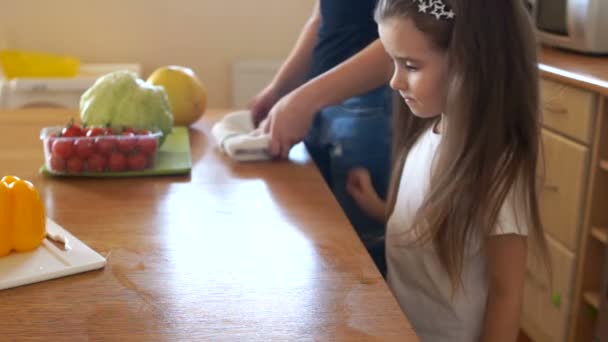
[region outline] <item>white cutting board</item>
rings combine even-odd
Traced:
[[[0,290],[61,277],[105,267],[106,259],[51,220],[47,218],[46,226],[47,232],[54,235],[58,234],[66,238],[71,249],[64,250],[45,238],[41,246],[34,250],[26,253],[12,253],[7,256],[0,257]]]

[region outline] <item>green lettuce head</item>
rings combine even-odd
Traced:
[[[173,124],[173,116],[166,92],[163,87],[150,84],[138,78],[134,73],[127,71],[116,71],[100,77],[80,98],[80,117],[83,125],[95,127],[99,126],[117,128],[131,127],[136,129],[161,130],[164,137],[171,132]]]

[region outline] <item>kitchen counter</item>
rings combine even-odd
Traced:
[[[539,57],[539,68],[542,76],[596,92],[604,96],[608,96],[608,56],[600,56],[586,55],[549,47],[544,47],[540,50]]]
[[[37,171],[43,162],[42,145],[38,137],[41,127],[62,124],[77,112],[55,109],[0,110],[0,175],[15,175],[30,180],[38,187],[47,208],[47,215],[108,260],[104,269],[21,287],[0,291],[0,339],[13,341],[30,338],[40,338],[58,341],[113,340],[118,341],[199,340],[380,340],[417,341],[415,333],[302,145],[293,148],[289,161],[237,164],[218,152],[210,133],[211,125],[226,112],[211,110],[189,130],[193,164],[191,175],[113,179],[54,178],[40,175]]]

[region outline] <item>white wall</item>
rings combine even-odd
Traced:
[[[241,59],[282,59],[287,55],[296,39],[301,27],[310,14],[314,0],[99,0],[0,0],[0,34],[4,34],[5,45],[12,48],[39,50],[76,56],[84,62],[97,63],[140,62],[143,67],[143,76],[147,75],[158,66],[170,64],[184,65],[193,68],[209,89],[210,106],[219,107],[229,106],[231,98],[230,88],[231,62]]]

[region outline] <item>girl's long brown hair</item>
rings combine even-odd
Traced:
[[[449,62],[449,87],[442,136],[428,194],[414,219],[414,227],[422,227],[419,242],[432,241],[441,261],[451,280],[453,289],[460,288],[466,245],[477,238],[482,242],[492,234],[498,222],[498,215],[508,194],[513,197],[517,207],[523,209],[518,216],[528,227],[531,239],[548,267],[547,249],[538,207],[536,174],[540,148],[539,103],[537,48],[532,24],[522,2],[515,0],[443,0],[456,14],[453,20],[437,19],[430,14],[418,12],[416,0],[379,0],[375,15],[379,23],[389,18],[411,18],[418,29],[428,36],[436,48],[447,53]],[[394,117],[393,136],[394,165],[388,197],[388,214],[393,212],[400,181],[404,163],[408,152],[416,141],[437,119],[416,118],[400,100]]]

